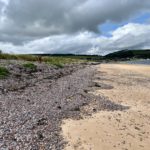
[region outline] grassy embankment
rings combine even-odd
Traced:
[[[48,64],[57,66],[58,67],[62,68],[64,64],[76,63],[85,62],[85,60],[78,58],[65,57],[61,56],[58,57],[54,56],[45,56],[41,57],[33,55],[21,55],[5,54],[0,54],[0,59],[11,60],[20,60],[29,61],[29,64],[26,64],[25,67],[30,67],[34,66],[30,63],[33,62],[37,62],[35,61],[39,62],[37,61],[43,62]],[[42,60],[39,60],[40,59]]]
[[[7,60],[21,60],[25,61],[24,64],[21,64],[23,68],[29,69],[33,71],[36,70],[37,66],[35,63],[35,62],[44,63],[55,66],[59,68],[64,68],[62,67],[66,64],[79,63],[85,62],[87,61],[80,58],[68,57],[62,56],[56,57],[58,56],[44,56],[40,57],[42,56],[32,55],[22,55],[6,54],[0,54],[0,59]],[[3,79],[9,76],[9,70],[5,67],[1,65],[0,66],[0,79]]]

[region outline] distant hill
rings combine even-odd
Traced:
[[[105,56],[105,58],[110,59],[127,59],[130,58],[128,59],[133,58],[141,58],[145,59],[150,58],[150,50],[122,50],[117,52],[111,53]]]

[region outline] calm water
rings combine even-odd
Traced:
[[[139,60],[129,61],[126,63],[133,64],[137,64],[150,65],[150,59],[145,59],[143,60]]]

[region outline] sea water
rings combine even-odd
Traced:
[[[150,65],[150,59],[141,59],[139,60],[135,60],[129,61],[126,63],[133,64],[137,64]]]

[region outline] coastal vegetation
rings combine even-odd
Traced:
[[[2,66],[0,66],[0,79],[2,79],[8,76],[9,75],[9,71],[7,70],[8,69]]]
[[[42,62],[62,68],[65,64],[76,63],[91,61],[98,62],[115,60],[119,61],[137,59],[150,59],[150,50],[120,50],[122,51],[118,51],[105,55],[106,56],[94,55],[84,55],[66,54],[18,54],[20,55],[14,54],[6,54],[1,51],[0,55],[0,59],[11,60],[22,60],[31,62],[35,62],[37,61],[41,63]]]
[[[1,53],[0,55],[0,59],[9,60],[20,60],[27,61],[32,63],[33,62],[37,62],[41,63],[42,62],[46,63],[50,65],[54,65],[61,68],[63,67],[63,65],[72,63],[76,63],[85,62],[85,59],[83,59],[76,57],[72,57],[58,56],[60,57],[56,56],[36,55],[25,55],[27,54],[23,55],[7,54]],[[33,65],[29,64],[25,64],[25,67],[33,67]]]
[[[31,70],[35,71],[37,67],[35,64],[31,63],[27,63],[23,64],[23,67]]]

